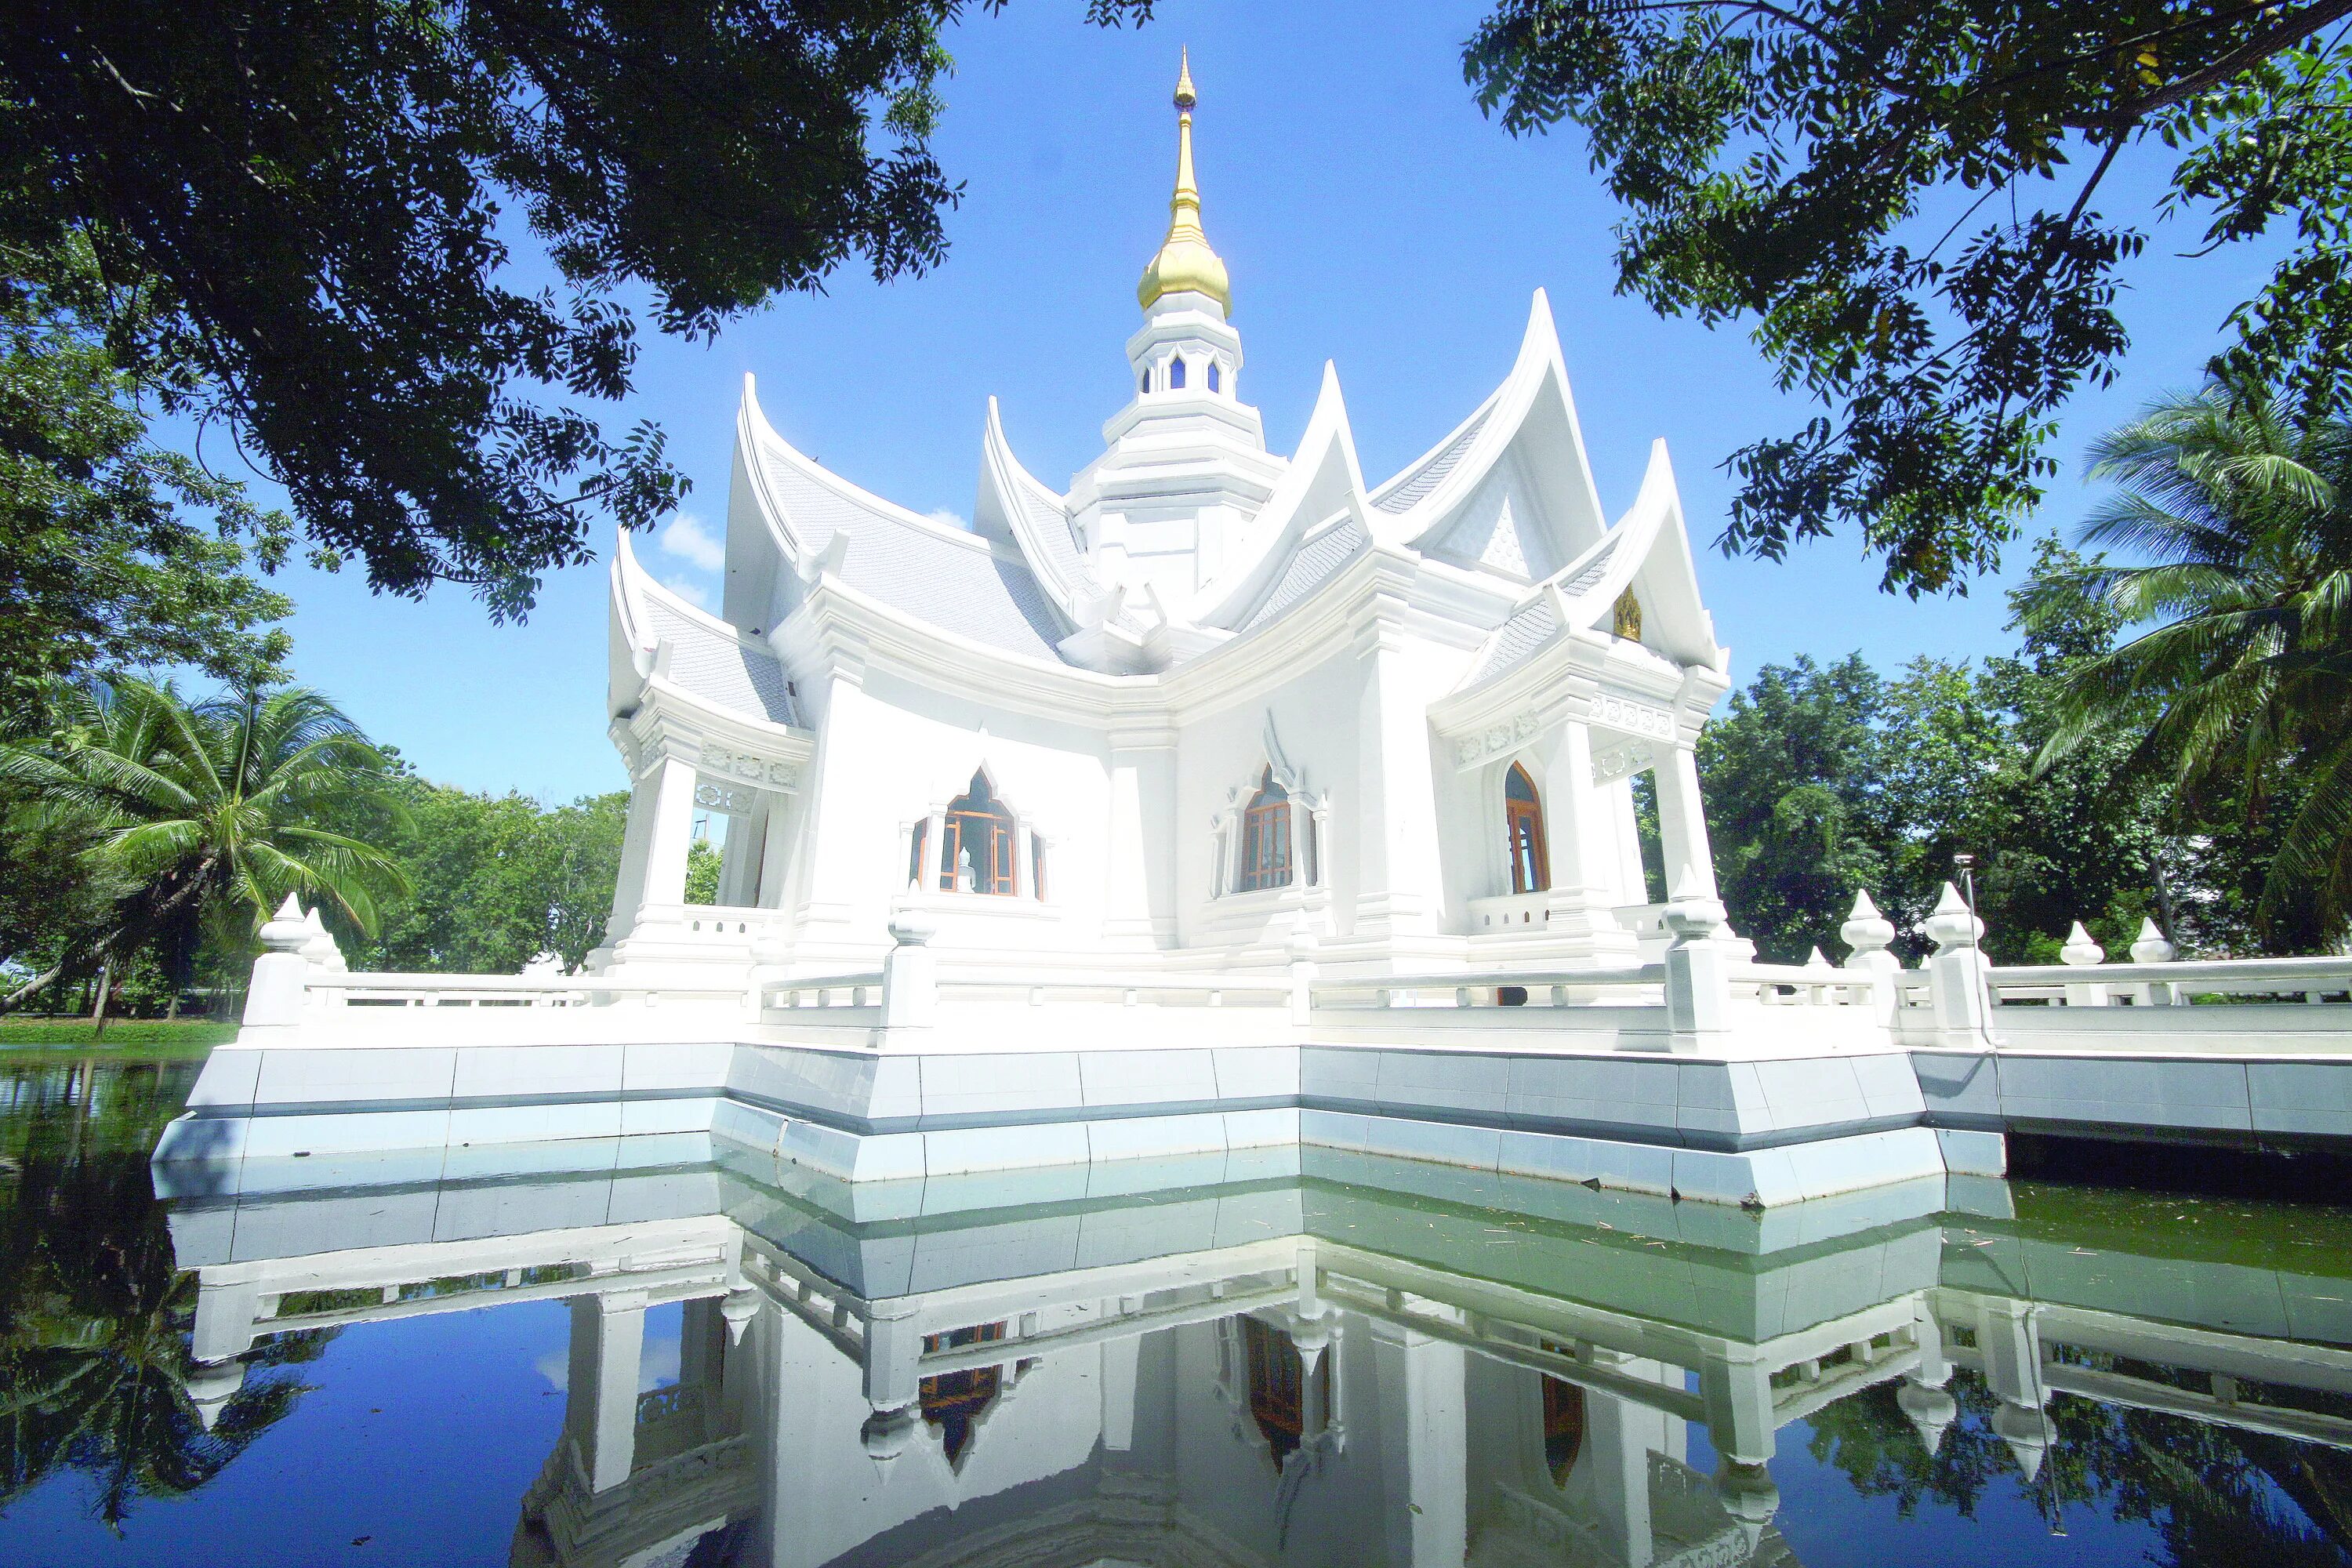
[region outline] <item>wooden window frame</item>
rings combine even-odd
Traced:
[[[975,772],[970,790],[949,804],[944,812],[939,886],[941,891],[957,891],[958,865],[969,839],[973,851],[974,894],[1008,897],[1016,894],[1015,867],[1018,822],[1010,807],[997,795],[983,772]]]
[[[1244,893],[1289,887],[1296,880],[1294,805],[1290,793],[1274,779],[1269,765],[1262,774],[1259,787],[1241,816],[1241,842],[1236,890]]]
[[[1514,762],[1506,772],[1504,784],[1507,850],[1509,860],[1512,891],[1515,895],[1549,891],[1550,884],[1545,817],[1539,793],[1523,763]],[[1523,782],[1527,793],[1524,797],[1513,794],[1513,781]]]

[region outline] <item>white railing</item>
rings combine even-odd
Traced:
[[[313,970],[305,977],[304,990],[345,1005],[359,1007],[574,1007],[613,1005],[626,996],[641,1000],[701,998],[740,1002],[744,992],[740,984],[704,984],[560,975],[480,975],[385,972],[368,973]]]
[[[942,999],[988,997],[1025,1000],[1029,1005],[1043,1006],[1050,1001],[1111,1003],[1125,1005],[1186,1005],[1220,1007],[1231,1005],[1270,1006],[1284,1005],[1291,996],[1291,983],[1280,978],[1224,973],[1110,973],[1076,974],[1067,971],[999,972],[982,975],[943,975],[939,984]]]
[[[1317,1007],[1396,1008],[1400,1007],[1549,1006],[1637,1004],[1655,997],[1610,997],[1594,994],[1664,985],[1667,974],[1664,964],[1650,964],[1608,970],[1549,968],[1470,973],[1369,976],[1317,980],[1311,986]]]
[[[1985,972],[1987,988],[1996,1005],[2095,1006],[2187,1005],[2214,999],[2270,998],[2315,1004],[2352,1000],[2352,954],[2339,956],[2172,961],[2144,963],[1988,967]]]
[[[787,981],[763,983],[760,988],[761,1008],[794,1009],[850,1007],[862,1008],[879,1004],[886,975],[877,971],[854,974],[804,977]]]
[[[1223,973],[1192,974],[1137,972],[1074,973],[1066,970],[1000,969],[984,973],[940,975],[935,982],[938,1000],[947,1005],[961,1001],[1014,1001],[1042,1007],[1049,1003],[1088,1002],[1129,1005],[1273,1006],[1286,1004],[1291,994],[1290,982],[1278,978]],[[764,1006],[782,1010],[861,1008],[881,1005],[886,975],[877,973],[807,977],[764,983],[760,987]]]
[[[1788,965],[1753,963],[1730,964],[1726,974],[1737,995],[1747,994],[1767,1005],[1864,1006],[1874,1005],[1881,979],[1878,973],[1869,970],[1843,970],[1822,965]]]

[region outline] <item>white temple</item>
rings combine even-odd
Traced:
[[[1516,363],[1499,387],[1427,452],[1380,484],[1367,484],[1330,366],[1297,453],[1273,455],[1242,385],[1245,361],[1226,270],[1201,228],[1188,71],[1177,84],[1178,161],[1169,233],[1138,289],[1144,320],[1128,343],[1129,399],[1104,426],[1105,451],[1056,492],[1016,459],[991,402],[970,531],[887,502],[794,450],[767,422],[748,379],[738,423],[720,616],[709,615],[654,581],[623,542],[612,572],[611,731],[634,780],[623,867],[599,973],[632,974],[722,962],[807,974],[875,960],[894,910],[930,921],[961,961],[1271,965],[1306,931],[1328,962],[1378,972],[1492,963],[1610,966],[1654,956],[1664,943],[1653,887],[1709,899],[1715,889],[1691,747],[1728,673],[1698,592],[1675,481],[1661,443],[1631,508],[1611,522],[1594,486],[1548,302],[1537,293]],[[719,910],[684,903],[691,837],[699,815],[726,817]],[[1641,772],[1654,776],[1664,863],[1645,874],[1631,785]]]

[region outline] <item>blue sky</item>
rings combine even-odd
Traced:
[[[947,222],[953,252],[932,276],[879,287],[856,269],[732,326],[709,347],[649,339],[632,403],[604,412],[612,428],[654,417],[695,485],[683,526],[640,547],[662,576],[716,594],[709,548],[723,520],[734,409],[746,371],[786,438],[855,481],[919,510],[971,515],[986,397],[998,395],[1015,449],[1034,473],[1059,486],[1099,449],[1099,426],[1128,394],[1122,343],[1139,322],[1134,282],[1162,233],[1174,154],[1171,90],[1179,44],[1190,45],[1201,101],[1195,134],[1207,231],[1231,268],[1246,356],[1242,392],[1263,410],[1270,447],[1287,452],[1303,428],[1325,359],[1337,362],[1368,476],[1385,476],[1435,440],[1490,390],[1510,365],[1534,289],[1549,289],[1604,502],[1614,511],[1631,502],[1653,437],[1667,439],[1700,551],[1701,581],[1741,682],[1765,661],[1861,651],[1885,665],[1922,653],[1963,658],[2007,647],[2000,582],[1980,582],[1969,597],[1914,602],[1876,593],[1877,571],[1849,540],[1807,548],[1782,564],[1727,559],[1709,547],[1731,488],[1718,464],[1736,447],[1801,423],[1810,407],[1779,393],[1745,334],[1664,320],[1612,292],[1613,207],[1591,174],[1575,132],[1516,142],[1480,117],[1460,76],[1460,47],[1484,9],[1475,2],[1281,5],[1165,0],[1154,24],[1117,32],[1086,26],[1079,0],[1015,0],[1001,16],[976,12],[950,41],[958,63],[936,149],[966,198]],[[296,599],[294,668],[436,780],[558,800],[625,782],[604,732],[605,574],[601,563],[552,576],[529,624],[497,627],[462,591],[438,590],[421,604],[370,596],[362,575],[289,569],[279,581]],[[2066,468],[2037,527],[2069,531],[2095,496],[2079,479],[2083,444],[2163,390],[2193,383],[2228,306],[2260,284],[2261,258],[2246,252],[2183,262],[2196,237],[2180,225],[2160,226],[2122,307],[2136,343],[2123,380],[2073,405],[2056,453]],[[2163,173],[2159,149],[2120,169],[2107,210],[2144,210]]]

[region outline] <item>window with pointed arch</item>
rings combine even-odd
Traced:
[[[959,890],[1009,897],[1014,892],[1014,816],[1009,807],[995,796],[983,770],[975,772],[967,793],[948,804],[944,818],[939,885],[941,890]]]
[[[1206,380],[1207,389],[1213,393],[1220,393],[1222,377],[1219,363],[1212,359],[1206,366]]]
[[[1581,1450],[1586,1430],[1586,1405],[1584,1390],[1579,1385],[1547,1376],[1542,1378],[1543,1441],[1546,1465],[1556,1485],[1566,1486]]]
[[[1183,389],[1186,384],[1186,362],[1181,356],[1172,357],[1169,363],[1169,386],[1172,389]]]
[[[1258,789],[1249,801],[1243,815],[1241,857],[1236,889],[1244,892],[1289,886],[1294,879],[1294,867],[1291,802],[1286,789],[1272,776],[1270,765],[1263,773]]]
[[[971,1441],[975,1423],[1001,1391],[1002,1368],[987,1366],[921,1378],[919,1387],[919,1406],[923,1419],[940,1431],[942,1445],[950,1465],[959,1460]],[[998,1321],[923,1337],[924,1353],[1002,1341],[1005,1336],[1008,1321]]]
[[[1514,763],[1506,774],[1504,793],[1507,846],[1510,860],[1512,889],[1515,895],[1549,890],[1548,847],[1541,804],[1533,781],[1523,764]]]
[[[1150,371],[1146,370],[1140,374],[1139,390],[1140,395],[1148,395],[1151,389]]]
[[[1248,1408],[1254,1421],[1265,1439],[1277,1469],[1301,1445],[1304,1431],[1305,1384],[1301,1357],[1289,1335],[1253,1317],[1244,1317],[1242,1326],[1246,1359]]]

